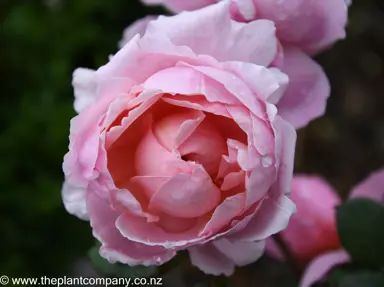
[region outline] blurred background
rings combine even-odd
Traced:
[[[63,157],[68,148],[69,122],[74,115],[71,79],[73,70],[80,66],[94,69],[106,63],[109,54],[115,53],[124,28],[137,19],[149,14],[166,13],[159,8],[145,8],[136,0],[0,0],[0,71],[1,93],[0,116],[0,191],[0,272],[12,276],[57,276],[69,274],[86,255],[94,242],[89,225],[66,213],[61,201],[61,188],[63,177],[61,166]],[[371,172],[381,167],[384,159],[384,2],[380,0],[354,0],[350,12],[350,21],[347,31],[347,39],[338,43],[331,49],[316,57],[324,68],[331,82],[332,94],[329,100],[326,115],[299,132],[296,165],[296,173],[321,174],[339,191],[342,197],[346,196],[351,188]],[[265,273],[259,263],[240,272],[257,269],[260,274]]]

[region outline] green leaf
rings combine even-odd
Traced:
[[[339,278],[340,280],[338,285],[336,286],[341,287],[383,287],[384,285],[384,273],[377,271],[378,272],[372,271],[358,271],[360,272],[356,272],[345,275],[345,274]]]
[[[384,207],[380,204],[374,201],[367,199],[353,199],[343,204],[337,208],[337,227],[341,242],[343,246],[351,256],[354,261],[365,266],[379,267],[384,265]]]
[[[343,278],[351,272],[350,270],[346,270],[345,268],[336,268],[331,271],[328,278],[329,286],[332,287],[339,287],[340,282],[342,279]]]
[[[118,264],[120,263],[113,263],[115,264],[110,263],[105,259],[100,256],[99,252],[100,244],[96,244],[93,248],[90,249],[88,253],[89,257],[93,264],[96,271],[101,275],[107,277],[113,277],[111,276],[120,277],[128,277],[132,278],[141,277],[147,277],[154,276],[157,272],[157,268],[153,266],[149,267],[143,266],[136,266],[132,267],[128,265]]]

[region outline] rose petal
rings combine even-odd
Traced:
[[[94,103],[98,99],[97,88],[97,81],[95,75],[95,71],[90,69],[82,68],[77,68],[73,74],[72,84],[74,88],[75,99],[74,106],[77,113],[79,113],[90,105]]]
[[[191,174],[175,174],[171,179],[164,183],[151,199],[149,209],[152,210],[160,211],[175,217],[188,218],[198,217],[210,211],[217,206],[220,200],[220,191],[213,183],[209,176],[202,167],[196,166],[193,170]]]
[[[244,182],[245,176],[244,171],[240,171],[238,172],[232,172],[227,174],[224,178],[224,180],[220,188],[223,191],[227,191],[238,186],[242,183]]]
[[[266,167],[261,165],[254,168],[250,174],[245,178],[246,194],[246,208],[247,208],[254,204],[263,198],[267,193],[270,189],[275,179],[276,171],[272,165]]]
[[[260,20],[247,24],[231,21],[229,12],[231,4],[230,1],[221,1],[220,3],[206,7],[197,11],[187,12],[171,17],[166,17],[162,16],[148,25],[147,33],[167,35],[173,44],[180,46],[186,46],[190,48],[197,54],[204,54],[212,56],[221,61],[243,61],[268,66],[273,60],[277,52],[277,40],[275,36],[275,28],[273,22],[264,20]],[[199,31],[199,33],[191,33],[191,31]]]
[[[149,128],[140,140],[139,144],[133,152],[135,153],[133,162],[137,175],[144,176],[172,176],[176,173],[183,173],[190,174],[194,168],[193,164],[183,161],[177,151],[169,151],[158,141],[153,132],[153,128]]]
[[[205,117],[204,113],[198,110],[191,110],[183,110],[177,113],[167,115],[155,123],[153,130],[154,134],[158,140],[167,150],[171,152],[178,149],[200,126],[203,121]]]
[[[232,241],[225,238],[213,241],[213,245],[222,253],[227,257],[231,259],[237,266],[243,266],[247,265],[256,261],[263,255],[265,246],[265,241],[250,242]]]
[[[153,247],[130,241],[123,237],[119,232],[115,225],[115,222],[118,216],[118,213],[112,210],[106,201],[102,200],[93,193],[88,191],[87,198],[87,207],[89,212],[90,222],[93,229],[93,234],[102,244],[100,251],[100,255],[112,263],[119,262],[133,266],[136,265],[144,265],[146,266],[162,264],[170,260],[176,254],[175,251],[165,249],[161,247]]]
[[[86,206],[86,189],[84,188],[74,186],[67,182],[64,182],[62,189],[62,196],[64,205],[66,209],[70,214],[74,215],[83,220],[89,220],[89,218]]]
[[[122,235],[132,241],[144,244],[148,246],[162,246],[167,249],[181,249],[200,242],[204,242],[205,237],[199,237],[198,234],[204,224],[204,220],[198,221],[196,225],[186,231],[173,233],[165,230],[155,222],[149,222],[144,218],[135,216],[128,213],[120,215],[116,222],[116,225]]]
[[[286,228],[291,217],[296,211],[295,204],[286,196],[283,195],[276,198],[272,197],[267,198],[263,201],[259,210],[258,210],[245,228],[231,235],[231,239],[235,240],[247,241],[250,242],[264,240],[270,236],[277,233]]]
[[[144,191],[147,198],[151,200],[152,197],[164,183],[170,179],[170,176],[135,176],[130,179],[131,182],[140,185]]]
[[[345,37],[345,28],[347,21],[347,6],[343,0],[324,0],[320,2],[315,0],[301,1],[286,1],[254,0],[252,4],[247,0],[236,0],[245,2],[255,6],[257,19],[267,19],[273,21],[276,25],[278,38],[285,42],[299,47],[308,53],[314,53],[322,50],[334,42]]]
[[[363,197],[370,198],[379,202],[384,203],[384,191],[383,187],[384,181],[384,170],[380,170],[373,173],[362,182],[353,189],[350,195],[350,198],[356,198]]]
[[[123,47],[116,54],[111,57],[108,63],[97,70],[97,77],[106,79],[115,78],[129,78],[135,84],[142,83],[149,77],[158,71],[169,67],[173,67],[178,61],[197,57],[188,47],[176,46],[170,42],[168,38],[160,34],[145,34],[142,39],[137,35]],[[129,90],[123,89],[124,88],[120,84],[112,83],[108,88],[113,88],[123,93],[124,90],[126,94]],[[140,70],[136,68],[140,66]]]
[[[278,163],[278,177],[273,188],[274,192],[278,194],[288,194],[291,192],[293,172],[294,166],[294,161],[296,142],[297,136],[296,132],[293,127],[280,117],[279,116],[274,120],[273,126],[275,133],[275,158],[280,159]]]
[[[276,99],[280,98],[285,90],[288,83],[288,79],[287,75],[286,75],[276,68],[271,68],[269,69],[265,67],[252,64],[253,63],[239,62],[227,62],[223,64],[224,69],[228,70],[237,75],[252,89],[253,93],[257,95],[259,99],[266,100],[269,102],[273,103],[277,101]]]
[[[244,207],[245,197],[243,193],[241,193],[228,197],[216,208],[211,218],[205,226],[200,235],[203,236],[207,235],[211,235],[217,232],[222,228],[231,222],[233,218],[239,215],[244,211]]]
[[[230,93],[217,93],[215,97],[209,97],[209,93],[207,99],[212,102],[216,101],[221,102],[224,100],[225,103],[236,105],[241,103],[249,108],[253,113],[258,114],[260,105],[255,95],[252,91],[243,80],[234,73],[230,73],[219,69],[205,66],[196,66],[188,65],[193,69],[201,73],[225,87],[225,89]],[[263,79],[259,77],[257,82],[265,84],[265,80],[263,83]]]
[[[230,91],[226,90],[222,82],[218,82],[200,71],[199,67],[192,66],[184,62],[179,62],[176,67],[174,67],[162,70],[149,78],[144,84],[145,87],[150,88],[157,87],[168,93],[174,93],[186,95],[204,95],[209,102],[216,102],[239,105],[240,103]],[[207,69],[210,67],[202,67]]]
[[[112,102],[107,112],[106,117],[104,121],[105,126],[110,128],[106,136],[106,148],[110,148],[121,135],[142,115],[149,109],[161,98],[162,94],[157,90],[145,90],[136,97],[130,98],[132,97],[123,96]],[[127,116],[123,117],[120,124],[115,125],[109,127],[123,112],[127,112]]]
[[[301,279],[299,286],[302,287],[309,287],[316,282],[322,279],[331,269],[337,265],[350,262],[350,258],[348,254],[343,250],[333,251],[322,255],[313,260],[308,266],[304,273],[303,277]]]
[[[200,246],[191,247],[188,249],[190,257],[191,263],[207,274],[211,274],[217,276],[223,274],[229,276],[234,272],[235,266],[234,262],[233,262],[216,248],[213,244],[208,243]]]
[[[124,30],[123,34],[123,38],[119,43],[119,47],[121,48],[125,45],[133,38],[138,34],[142,37],[145,33],[145,31],[149,22],[153,20],[157,19],[157,16],[149,15],[134,22]]]
[[[288,87],[283,96],[277,105],[280,115],[297,129],[306,125],[312,120],[323,115],[325,111],[327,100],[330,94],[330,87],[329,82],[321,66],[297,48],[290,46],[284,46],[284,64],[282,71],[287,74],[290,80]]]

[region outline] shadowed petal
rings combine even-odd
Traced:
[[[350,261],[349,255],[343,250],[338,250],[340,251],[335,251],[324,254],[316,258],[310,263],[305,271],[300,283],[299,287],[309,287],[316,282],[320,280],[334,267],[340,264],[346,263]]]

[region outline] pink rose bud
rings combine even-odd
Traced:
[[[79,114],[71,120],[69,151],[64,159],[65,182],[63,188],[63,201],[68,212],[90,222],[95,237],[102,243],[100,254],[109,261],[132,265],[159,265],[171,260],[179,250],[188,250],[193,264],[208,274],[231,274],[236,266],[242,266],[255,261],[263,254],[266,239],[286,227],[296,207],[288,196],[291,189],[296,133],[292,125],[280,115],[280,110],[287,117],[305,122],[311,117],[309,112],[297,113],[295,102],[278,105],[285,97],[284,91],[288,81],[287,76],[277,68],[270,67],[278,54],[278,44],[273,23],[266,20],[238,24],[230,19],[230,3],[224,1],[206,8],[170,17],[160,17],[156,20],[139,23],[126,33],[122,49],[96,71],[80,68],[74,72],[75,107]],[[252,33],[258,37],[248,37]]]
[[[272,21],[276,24],[278,38],[285,44],[293,45],[308,53],[312,54],[318,52],[331,45],[335,42],[345,37],[345,29],[348,17],[348,7],[352,2],[348,0],[245,0],[232,0],[232,4],[231,14],[233,19],[242,22],[247,22],[259,19],[267,19]],[[163,4],[171,11],[177,13],[183,11],[188,11],[198,9],[215,3],[221,0],[142,0],[144,4],[153,5],[158,5]]]
[[[304,264],[323,252],[339,248],[340,244],[337,232],[335,220],[335,207],[341,203],[341,201],[334,189],[324,180],[321,177],[300,175],[294,177],[292,184],[292,189],[291,198],[297,206],[297,213],[291,219],[288,228],[280,233],[284,241],[294,257],[300,262]],[[267,251],[273,256],[279,258],[283,257],[280,251],[274,242],[270,239],[267,244]]]
[[[300,287],[309,287],[316,282],[322,279],[334,267],[338,265],[350,262],[350,257],[344,249],[338,249],[340,250],[324,252],[310,262],[305,271],[300,283]],[[384,191],[383,187],[384,183],[384,170],[380,170],[371,174],[364,180],[356,186],[353,189],[350,193],[349,198],[367,198],[383,203],[384,199]]]

